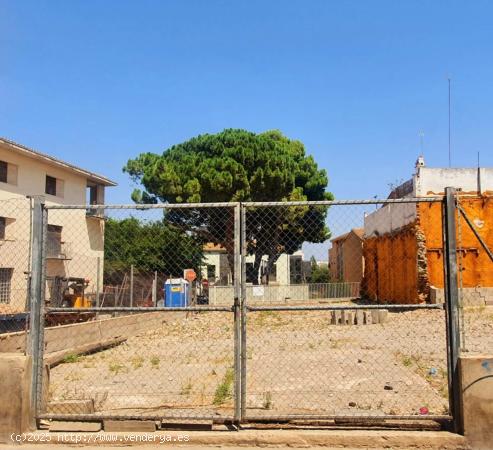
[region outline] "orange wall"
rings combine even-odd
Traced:
[[[493,287],[493,263],[463,218],[457,217],[457,232],[458,264],[462,265],[462,271],[463,287]],[[430,284],[437,287],[443,287],[443,255],[433,250],[433,248],[442,248],[441,227],[441,204],[420,204],[420,224],[426,236],[428,255],[428,271]],[[469,219],[474,222],[477,230],[491,251],[493,251],[493,196],[486,195],[482,197],[459,198],[459,202]]]
[[[390,302],[417,303],[427,299],[429,286],[443,288],[443,272],[442,203],[422,203],[417,205],[418,211],[418,218],[416,222],[394,233],[364,240],[365,275],[363,284],[364,290],[370,299]],[[493,263],[462,217],[457,219],[457,231],[458,263],[462,268],[462,287],[493,287]],[[488,246],[493,252],[493,195],[478,197],[460,198],[460,204],[471,221],[475,222],[479,233]],[[418,236],[420,232],[424,235],[424,242],[426,249],[426,261],[421,282],[418,278]]]
[[[417,247],[414,226],[410,226],[396,233],[364,240],[365,275],[362,287],[370,299],[398,303],[414,303],[419,302],[417,268]]]

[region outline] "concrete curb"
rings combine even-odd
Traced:
[[[109,447],[124,446],[145,446],[163,444],[187,447],[207,446],[222,447],[317,447],[368,449],[390,449],[465,450],[469,448],[464,437],[447,432],[423,431],[377,430],[243,430],[239,432],[229,431],[159,431],[152,433],[60,433],[52,432],[47,434],[40,431],[34,432],[33,436],[49,436],[49,445],[74,445],[81,446],[93,445]],[[188,441],[183,441],[184,436],[188,437]],[[79,440],[76,444],[75,437]],[[39,438],[39,444],[43,444]]]

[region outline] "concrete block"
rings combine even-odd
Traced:
[[[356,312],[355,323],[358,325],[362,325],[366,322],[364,320],[365,316],[363,311],[361,310],[356,310]]]
[[[347,321],[347,311],[343,310],[341,311],[340,312],[340,324],[342,325],[346,325]]]
[[[334,324],[336,324],[337,325],[341,323],[341,311],[339,310],[335,310],[334,312],[333,310]]]
[[[104,420],[104,432],[152,432],[156,431],[156,422],[151,420]]]
[[[11,433],[20,434],[30,430],[34,424],[30,406],[31,358],[25,355],[6,353],[0,354],[0,442],[4,443],[11,442],[10,437]]]
[[[66,421],[51,421],[49,431],[52,432],[96,432],[100,431],[102,427],[100,422],[88,422]]]
[[[91,414],[95,412],[94,406],[94,402],[91,398],[87,400],[80,400],[58,401],[54,401],[47,403],[47,412],[54,414]]]
[[[378,310],[378,323],[384,323],[387,321],[388,315],[388,310],[384,309],[382,310]]]
[[[435,304],[443,304],[445,301],[444,293],[444,289],[442,288],[437,288],[433,286],[430,286],[430,292],[429,297],[430,303]]]
[[[459,364],[461,387],[462,425],[464,434],[472,448],[475,450],[491,450],[491,444],[493,441],[493,355],[475,356],[460,357]]]
[[[377,310],[372,310],[370,311],[371,319],[371,323],[374,324],[378,324],[379,322],[379,311]]]
[[[346,311],[346,324],[350,325],[354,325],[354,312],[352,311]]]

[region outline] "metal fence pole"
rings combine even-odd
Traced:
[[[130,306],[133,307],[134,286],[134,266],[132,263],[131,267],[130,278]]]
[[[240,206],[240,247],[241,281],[240,298],[241,334],[241,342],[240,346],[241,350],[241,394],[240,398],[241,402],[241,409],[240,420],[244,421],[246,417],[246,384],[247,380],[246,376],[247,346],[247,335],[246,331],[247,319],[247,309],[246,286],[247,279],[246,276],[246,208],[242,203]]]
[[[45,234],[44,229],[46,225],[44,203],[44,197],[35,196],[33,199],[32,214],[32,242],[30,284],[30,296],[29,339],[27,348],[32,360],[31,389],[30,406],[31,406],[33,425],[35,425],[35,416],[38,412],[39,408],[41,385],[42,380],[40,374],[43,370],[42,355],[42,320],[44,295],[43,294],[43,243]]]
[[[459,301],[457,261],[456,218],[457,213],[455,196],[456,192],[453,187],[446,187],[445,193],[443,217],[445,257],[444,264],[444,270],[447,330],[448,377],[449,393],[449,403],[450,411],[453,417],[454,428],[456,432],[460,431],[461,416],[460,411],[460,390],[458,364],[460,339],[459,316],[458,306]]]
[[[99,307],[100,305],[100,257],[97,257],[97,271],[96,278],[97,276],[96,285],[96,294],[95,303],[96,307]]]
[[[234,360],[235,382],[234,411],[234,420],[238,425],[241,420],[241,308],[241,285],[242,281],[241,274],[241,227],[240,204],[234,208]]]

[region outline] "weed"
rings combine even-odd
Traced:
[[[272,408],[272,396],[270,391],[264,393],[263,406],[264,409],[268,410]]]
[[[192,388],[192,383],[190,378],[189,378],[186,384],[182,385],[181,390],[181,395],[188,396],[190,395]]]
[[[136,356],[132,358],[131,363],[133,368],[136,369],[137,369],[143,366],[144,358],[141,356]]]
[[[109,364],[109,371],[115,374],[119,374],[121,372],[126,372],[127,370],[127,368],[122,364],[114,362],[113,362]]]
[[[72,353],[67,355],[62,359],[62,363],[74,363],[79,362],[82,358],[82,356],[81,355]]]
[[[150,361],[152,368],[158,369],[160,362],[160,358],[157,356],[155,355],[151,357]]]
[[[234,372],[230,367],[226,372],[222,381],[216,388],[213,401],[213,405],[220,405],[224,404],[227,400],[231,398],[232,394],[232,386],[234,379]]]

